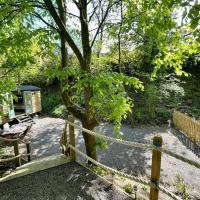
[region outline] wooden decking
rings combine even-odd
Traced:
[[[9,200],[13,199],[18,200],[42,200],[46,199],[57,200],[77,200],[81,199],[88,200],[129,200],[133,199],[123,192],[114,187],[103,179],[84,167],[75,162],[70,162],[66,156],[58,154],[58,155],[50,156],[42,159],[36,160],[22,166],[18,167],[16,171],[5,177],[0,179],[0,194],[1,192],[0,200]]]
[[[28,163],[19,167],[14,171],[8,175],[4,177],[0,178],[0,183],[3,182],[16,178],[30,174],[40,171],[50,168],[54,167],[70,162],[70,161],[65,155],[61,154],[57,154],[55,155],[49,156],[44,158],[35,160]]]

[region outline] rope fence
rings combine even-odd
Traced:
[[[79,129],[93,136],[97,137],[101,139],[104,139],[108,141],[114,142],[120,144],[121,144],[132,147],[147,149],[152,150],[154,148],[158,148],[153,146],[154,145],[140,143],[136,142],[128,141],[115,138],[103,135],[99,133],[97,133],[93,131],[86,129],[78,125],[67,120],[65,121],[70,125]]]
[[[94,164],[101,167],[102,168],[113,173],[129,179],[134,180],[134,181],[147,186],[155,188],[161,191],[170,197],[176,200],[181,200],[181,198],[175,195],[174,194],[163,187],[159,186],[157,186],[154,182],[150,181],[149,182],[141,178],[130,175],[126,173],[121,172],[117,170],[107,166],[91,158],[84,153],[79,150],[71,145],[69,144],[67,144],[71,149],[80,155],[87,160],[88,160]]]
[[[10,142],[19,141],[20,139],[19,138],[13,139],[6,138],[2,137],[0,137],[0,141],[6,142]]]
[[[86,129],[76,124],[71,122],[68,120],[65,121],[70,125],[79,129],[91,135],[99,138],[102,139],[113,142],[120,144],[126,145],[132,147],[141,148],[151,150],[157,150],[168,155],[188,164],[195,166],[195,167],[200,169],[200,163],[199,163],[195,161],[184,157],[169,150],[163,148],[159,148],[152,144],[146,144],[135,142],[119,139],[103,135],[99,133],[97,133],[93,131]]]
[[[20,154],[16,156],[9,158],[4,159],[0,159],[0,163],[6,162],[17,159],[17,158],[26,157],[24,156],[29,156],[33,153],[30,153],[26,154]]]
[[[2,142],[6,145],[13,145],[14,149],[15,156],[10,158],[0,159],[0,163],[2,163],[7,162],[12,160],[16,160],[16,166],[20,166],[21,164],[21,158],[26,156],[28,157],[28,161],[32,160],[31,159],[31,153],[32,155],[30,141],[30,137],[26,140],[24,140],[20,138],[14,138],[12,139],[8,138],[0,137],[0,142]],[[19,142],[24,143],[22,144],[26,144],[27,150],[27,154],[20,154],[19,151]]]
[[[92,163],[106,170],[132,180],[139,183],[150,187],[150,193],[149,200],[158,200],[159,190],[173,199],[178,200],[182,199],[171,192],[162,186],[159,185],[161,166],[161,154],[164,153],[181,161],[200,169],[200,163],[190,159],[184,157],[169,150],[162,148],[162,136],[155,136],[153,139],[153,144],[147,144],[131,141],[124,140],[111,137],[86,129],[79,125],[74,123],[74,119],[71,115],[66,122],[69,126],[69,141],[61,142],[62,147],[63,151],[61,152],[68,152],[65,154],[70,156],[71,161],[75,161],[76,153]],[[93,159],[75,147],[75,136],[74,129],[76,128],[98,138],[108,141],[116,143],[121,144],[134,148],[140,148],[152,151],[152,157],[151,176],[151,181],[144,180],[144,179],[127,174],[107,166]],[[62,135],[63,138],[67,138],[67,135],[64,136]],[[68,134],[65,130],[63,133]],[[69,152],[66,151],[68,151],[69,148]]]

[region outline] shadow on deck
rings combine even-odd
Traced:
[[[60,155],[60,159],[55,159],[55,157],[49,157],[49,161],[46,157],[42,165],[40,161],[35,161],[34,164],[28,163],[28,164],[18,168],[10,177],[0,179],[0,186],[1,200],[68,200],[128,200],[132,199],[122,192],[117,190],[110,184],[104,181],[104,180],[85,168],[74,162],[70,162],[65,157],[65,159]]]

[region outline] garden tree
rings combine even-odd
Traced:
[[[127,111],[129,111],[131,106],[131,100],[124,95],[123,83],[134,85],[137,89],[142,88],[140,81],[136,78],[131,77],[127,77],[121,74],[104,72],[98,73],[92,70],[91,64],[92,48],[94,45],[98,34],[110,11],[118,2],[116,1],[109,1],[104,3],[105,13],[99,25],[92,36],[90,36],[88,21],[89,15],[88,11],[89,3],[91,3],[84,0],[79,2],[73,1],[79,12],[78,17],[77,17],[80,24],[80,31],[81,47],[78,46],[70,34],[65,25],[66,18],[65,15],[67,13],[64,1],[58,1],[54,2],[47,0],[43,2],[37,1],[2,1],[0,3],[2,11],[1,21],[4,23],[9,23],[16,14],[23,14],[26,16],[25,25],[28,19],[27,15],[32,15],[37,16],[47,25],[58,32],[61,40],[62,67],[53,72],[53,76],[57,76],[59,80],[61,88],[61,93],[64,102],[67,108],[76,118],[80,119],[84,127],[91,130],[98,124],[96,117],[97,113],[110,120],[113,120],[117,131],[119,129],[121,118],[125,116]],[[71,73],[76,76],[74,87],[83,97],[83,102],[78,105],[74,103],[72,97],[69,95],[67,83],[67,76]],[[72,72],[65,66],[67,61],[66,52],[66,41],[78,59],[80,69],[75,74],[75,70]],[[96,160],[96,142],[94,137],[83,132],[87,154]],[[45,20],[49,17],[54,20],[51,24]],[[94,10],[89,16],[92,18]],[[108,112],[108,110],[112,110],[114,112]],[[44,15],[41,15],[42,11]]]
[[[60,86],[61,95],[68,110],[77,118],[82,122],[84,128],[92,130],[98,123],[97,117],[101,116],[109,120],[114,121],[116,131],[120,137],[119,130],[121,119],[126,117],[127,112],[131,110],[132,102],[127,96],[124,90],[124,85],[131,85],[138,89],[142,89],[143,87],[140,81],[134,77],[128,77],[121,73],[114,73],[107,70],[97,70],[93,64],[92,55],[99,40],[97,40],[100,34],[104,32],[108,24],[113,24],[113,18],[118,15],[118,7],[122,6],[122,1],[116,0],[102,1],[98,0],[73,0],[69,1],[61,0],[54,1],[50,0],[34,0],[30,1],[22,0],[0,0],[0,23],[8,25],[12,21],[14,17],[24,16],[23,24],[26,24],[30,31],[42,25],[32,20],[36,17],[47,27],[54,33],[57,33],[61,42],[61,66],[50,70],[49,74],[58,78]],[[181,70],[181,63],[186,50],[191,49],[188,40],[184,41],[184,45],[181,46],[182,40],[180,40],[182,32],[176,30],[177,26],[174,26],[175,22],[171,13],[177,8],[188,7],[188,11],[184,15],[191,19],[192,28],[197,35],[198,33],[196,30],[198,22],[195,17],[199,17],[198,6],[196,3],[191,5],[187,2],[182,0],[172,1],[161,0],[161,1],[152,0],[148,1],[143,1],[123,0],[124,19],[120,21],[120,28],[119,35],[121,38],[122,33],[127,34],[131,32],[139,34],[145,32],[145,34],[152,36],[159,45],[159,54],[155,62],[157,69],[166,64],[170,66],[172,60],[173,66],[180,74]],[[94,137],[83,132],[87,154],[94,159],[96,159],[96,141]],[[78,65],[73,68],[68,64],[67,51],[66,43],[68,45],[78,60]],[[102,10],[102,14],[97,24],[94,20],[98,9]],[[74,76],[74,81],[68,84],[68,76]],[[168,38],[170,34],[170,43],[174,45],[169,51]],[[190,37],[192,44],[196,51],[197,43],[193,44],[194,38]],[[77,103],[76,98],[81,96],[81,102]],[[72,4],[75,11],[68,9]],[[175,51],[170,57],[170,51]],[[75,35],[79,36],[76,39]]]
[[[122,24],[119,22],[112,26],[111,34],[115,39],[118,35],[120,29],[121,40],[123,43],[124,53],[128,49],[139,50],[145,57],[145,59],[137,58],[143,61],[140,67],[146,69],[148,73],[150,65],[155,67],[153,75],[155,75],[157,70],[162,66],[172,68],[179,74],[183,73],[182,68],[183,63],[191,54],[198,54],[199,50],[199,37],[200,39],[199,30],[199,14],[200,6],[198,1],[148,1],[130,1],[126,0],[125,9],[123,8],[124,15]]]
[[[23,24],[23,16],[21,15],[11,21],[5,25],[1,24],[0,29],[0,42],[1,46],[0,51],[0,90],[2,94],[9,92],[16,88],[19,84],[30,81],[30,77],[34,75],[39,73],[39,69],[41,73],[41,66],[48,63],[50,59],[48,58],[53,56],[52,49],[50,49],[46,42],[45,48],[41,44],[41,39],[44,43],[47,33],[49,36],[49,33],[39,30],[36,31],[30,30]]]
[[[152,47],[157,51],[157,55],[154,57],[153,61],[154,67],[155,65],[153,76],[155,76],[157,71],[162,67],[165,67],[173,69],[179,75],[185,74],[182,69],[183,64],[189,56],[198,52],[200,47],[200,43],[199,25],[198,27],[200,16],[200,4],[196,1],[184,1],[176,0],[174,1],[141,1],[141,4],[136,4],[132,7],[129,5],[133,5],[133,1],[127,1],[128,5],[126,21],[127,26],[125,28],[125,32],[131,32],[135,35],[140,34],[145,42],[146,38],[153,46]],[[144,13],[139,15],[134,15],[137,13]],[[135,18],[136,16],[136,20],[130,20]]]
[[[75,2],[76,6],[79,11],[79,15],[78,19],[80,23],[81,34],[80,34],[82,46],[82,52],[77,46],[67,30],[65,25],[66,21],[66,18],[63,14],[65,9],[64,2],[57,1],[59,16],[51,1],[44,1],[46,6],[54,20],[61,32],[60,35],[61,37],[62,64],[64,68],[66,64],[66,48],[64,42],[66,41],[73,51],[78,59],[81,71],[80,79],[75,86],[80,92],[80,95],[83,95],[83,102],[82,107],[77,106],[72,102],[68,92],[63,85],[63,77],[58,77],[61,82],[61,94],[64,102],[68,109],[73,115],[81,120],[83,127],[88,129],[93,130],[98,123],[96,117],[96,111],[99,111],[100,114],[106,117],[111,120],[115,120],[115,124],[118,129],[121,120],[121,116],[125,116],[125,114],[130,108],[130,104],[129,100],[123,94],[123,82],[125,81],[139,88],[141,85],[138,79],[134,78],[129,78],[122,75],[101,73],[97,75],[92,73],[91,64],[92,48],[94,44],[100,29],[102,25],[106,19],[109,11],[117,2],[108,2],[106,9],[105,15],[100,23],[98,28],[93,37],[90,43],[90,37],[88,19],[89,19],[88,12],[88,2],[84,0],[79,2]],[[95,137],[83,132],[87,154],[94,159],[96,159],[96,142]],[[106,113],[109,108],[114,108],[115,105],[115,113],[113,109],[112,109],[114,113]],[[110,93],[110,97],[106,96],[106,92]],[[105,101],[107,101],[109,105],[106,106]],[[66,83],[66,77],[64,77],[65,85]],[[93,13],[89,16],[92,17]],[[99,102],[100,100],[105,102]],[[117,99],[118,95],[120,97]],[[109,98],[111,98],[109,102]]]
[[[1,42],[0,55],[1,59],[0,66],[0,88],[1,94],[3,94],[9,92],[15,88],[16,86],[16,82],[14,79],[17,77],[18,73],[18,69],[27,65],[27,62],[32,62],[33,60],[32,54],[33,48],[30,48],[32,41],[26,39],[30,38],[28,32],[23,28],[21,23],[20,20],[16,20],[12,22],[12,26],[7,27],[9,26],[0,27],[0,44]],[[4,96],[0,96],[1,99]],[[15,40],[12,39],[15,38]]]
[[[99,0],[95,2],[95,1],[92,2],[92,6],[93,12],[89,19],[90,22],[93,19],[97,25],[97,27],[100,27],[98,32],[97,35],[96,43],[93,48],[96,53],[97,57],[99,58],[100,56],[105,36],[105,30],[106,23],[103,23],[101,26],[101,23],[103,20],[106,10],[104,8],[105,1]]]

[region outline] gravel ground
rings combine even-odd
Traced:
[[[118,144],[112,143],[108,143],[109,148],[105,150],[98,150],[98,158],[100,162],[114,168],[119,169],[134,175],[140,175],[146,177],[150,177],[151,159],[151,151],[146,151],[142,149],[134,148],[135,149],[122,145]],[[32,129],[33,153],[33,159],[50,155],[60,152],[59,146],[60,148],[59,142],[63,127],[64,127],[64,121],[65,120],[47,117],[37,119]],[[171,133],[176,131],[174,129],[170,129],[166,126],[150,126],[139,128],[131,128],[127,126],[123,126],[121,130],[124,134],[123,139],[147,143],[151,142],[153,136],[158,134],[163,137],[163,143],[164,147],[186,157],[200,162],[200,158],[199,158],[185,146],[181,143],[177,137]],[[173,184],[173,182],[176,175],[179,174],[183,177],[186,183],[190,185],[190,192],[198,199],[200,199],[200,169],[198,169],[169,156],[163,154],[162,159],[161,181],[170,188]],[[99,132],[103,132],[107,135],[115,137],[115,135],[112,130],[113,126],[110,124],[106,123],[100,125],[95,129]],[[84,142],[79,130],[76,130],[76,146],[84,151]]]
[[[131,200],[131,198],[114,188],[103,180],[76,163],[67,163],[67,164],[52,168],[32,174],[15,179],[5,182],[0,184],[0,200]]]

